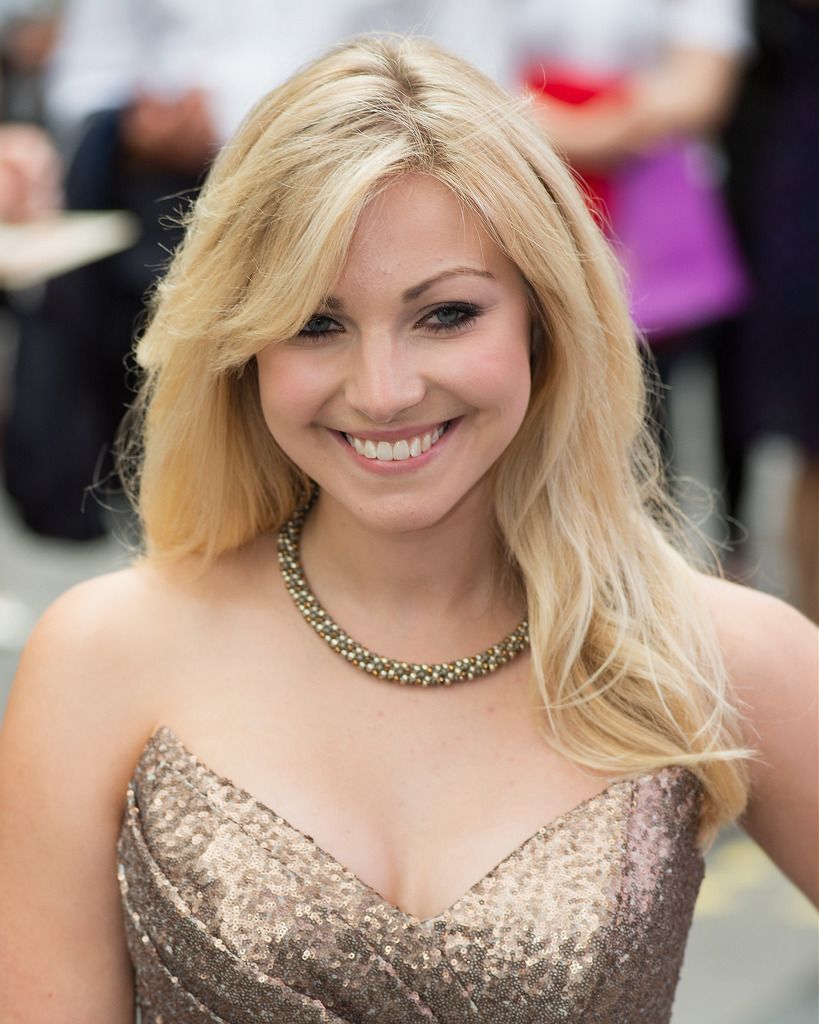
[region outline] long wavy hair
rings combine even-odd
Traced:
[[[568,170],[526,112],[527,100],[511,97],[476,70],[428,43],[406,38],[363,37],[335,49],[262,98],[218,158],[188,219],[185,239],[154,293],[149,323],[136,347],[144,381],[120,450],[122,472],[131,480],[149,559],[178,560],[192,556],[203,566],[265,531],[275,531],[310,494],[311,483],[277,446],[263,421],[254,354],[274,339],[294,336],[336,282],[360,213],[373,196],[407,172],[430,175],[451,190],[519,269],[528,285],[532,310],[533,360],[532,398],[520,431],[494,468],[496,518],[509,561],[526,592],[531,636],[533,694],[549,741],[572,761],[616,776],[647,773],[673,763],[697,773],[703,787],[702,834],[706,841],[743,810],[747,799],[749,751],[742,746],[742,715],[730,696],[713,626],[680,543],[681,531],[663,489],[646,423],[645,388],[637,344],[615,263]]]

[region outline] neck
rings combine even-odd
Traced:
[[[504,556],[498,536],[492,503],[485,494],[471,493],[442,520],[427,528],[402,532],[379,530],[361,522],[325,493],[320,493],[308,516],[302,534],[301,555],[305,575],[321,598],[343,593],[345,607],[357,606],[361,612],[388,621],[396,616],[407,620],[447,622],[454,619],[491,624],[496,630],[514,626],[525,613],[523,601],[504,567]]]

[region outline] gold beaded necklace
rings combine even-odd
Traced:
[[[301,531],[312,499],[288,520],[281,529],[278,540],[278,562],[285,585],[297,608],[306,621],[331,649],[357,668],[383,680],[414,686],[444,686],[488,675],[516,657],[529,646],[528,620],[524,619],[510,634],[481,653],[450,662],[433,664],[416,664],[387,658],[374,653],[352,639],[324,610],[311,590],[303,573],[299,555]]]

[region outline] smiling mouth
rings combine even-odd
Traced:
[[[341,434],[350,446],[354,448],[357,454],[371,460],[377,460],[383,462],[402,461],[419,457],[434,447],[450,426],[453,421],[449,420],[442,423],[432,431],[398,440],[394,444],[384,440],[376,441],[359,438],[348,433]]]

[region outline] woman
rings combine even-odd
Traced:
[[[125,454],[138,462],[147,553],[132,569],[76,587],[46,614],[23,659],[2,735],[3,1003],[19,1021],[57,1021],[70,1006],[86,1022],[130,1020],[135,993],[145,1021],[438,1021],[667,1020],[702,866],[701,846],[736,815],[790,877],[814,898],[813,629],[781,602],[697,575],[667,541],[668,519],[644,439],[640,366],[612,262],[570,178],[531,122],[499,89],[466,65],[417,41],[363,39],[333,51],[262,100],[216,163],[137,350],[145,375],[141,442]]]

